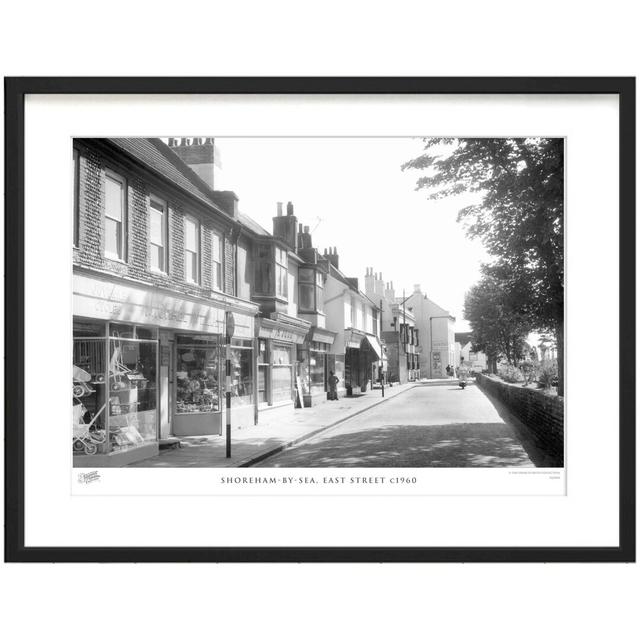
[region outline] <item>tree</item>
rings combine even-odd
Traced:
[[[564,201],[564,140],[557,138],[460,139],[446,138],[425,139],[424,153],[403,165],[403,169],[416,169],[423,172],[417,182],[417,189],[427,189],[429,199],[440,199],[468,192],[479,193],[480,202],[460,210],[458,220],[465,223],[469,237],[480,238],[494,261],[489,267],[497,278],[498,273],[509,273],[515,287],[520,289],[521,313],[529,317],[533,329],[543,332],[553,332],[557,340],[560,377],[558,392],[563,395],[564,295],[564,250],[563,235]]]
[[[484,273],[482,280],[468,291],[465,298],[464,315],[469,322],[472,330],[474,348],[486,352],[490,365],[490,370],[495,371],[495,364],[498,358],[503,357],[514,366],[521,360],[528,347],[526,339],[531,330],[531,322],[527,314],[521,311],[522,306],[519,300],[520,290],[511,288],[512,283]]]

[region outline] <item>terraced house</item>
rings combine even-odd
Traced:
[[[253,424],[255,420],[255,327],[259,306],[251,301],[252,242],[258,234],[240,220],[233,192],[215,192],[160,139],[76,139],[73,148],[74,186],[73,308],[73,398],[74,432],[82,436],[74,439],[74,464],[95,466],[120,465],[158,453],[159,442],[175,435],[221,433],[224,422],[222,362],[225,322],[233,323],[232,360],[232,409],[234,424]],[[213,140],[204,142],[213,150]]]

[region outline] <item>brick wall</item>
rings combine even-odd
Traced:
[[[176,291],[209,298],[212,287],[212,256],[211,233],[213,229],[224,236],[224,292],[234,296],[234,274],[235,260],[234,247],[223,227],[190,205],[188,198],[180,199],[163,190],[159,184],[151,184],[142,176],[105,161],[97,152],[88,147],[81,147],[79,159],[79,186],[78,191],[79,233],[78,244],[73,253],[74,264],[105,270],[143,282]],[[123,176],[127,182],[127,254],[125,263],[104,257],[104,223],[105,171],[107,167]],[[166,275],[149,270],[149,197],[151,193],[166,200],[168,207],[168,236],[169,263]],[[197,285],[185,282],[184,247],[184,217],[187,213],[199,219],[201,226],[201,284]]]
[[[476,378],[478,384],[488,395],[495,398],[504,404],[528,429],[533,440],[540,449],[547,454],[552,462],[551,466],[564,466],[564,397],[551,396],[534,389],[508,384],[498,379],[479,374]]]

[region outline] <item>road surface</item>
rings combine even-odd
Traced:
[[[524,441],[520,431],[505,411],[498,409],[477,386],[469,386],[463,390],[452,384],[443,386],[418,386],[310,439],[262,461],[257,467],[533,467],[538,454],[529,442]]]

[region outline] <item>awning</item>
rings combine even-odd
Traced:
[[[362,346],[367,345],[376,355],[378,360],[382,360],[382,347],[377,337],[372,335],[366,335],[362,341]]]

